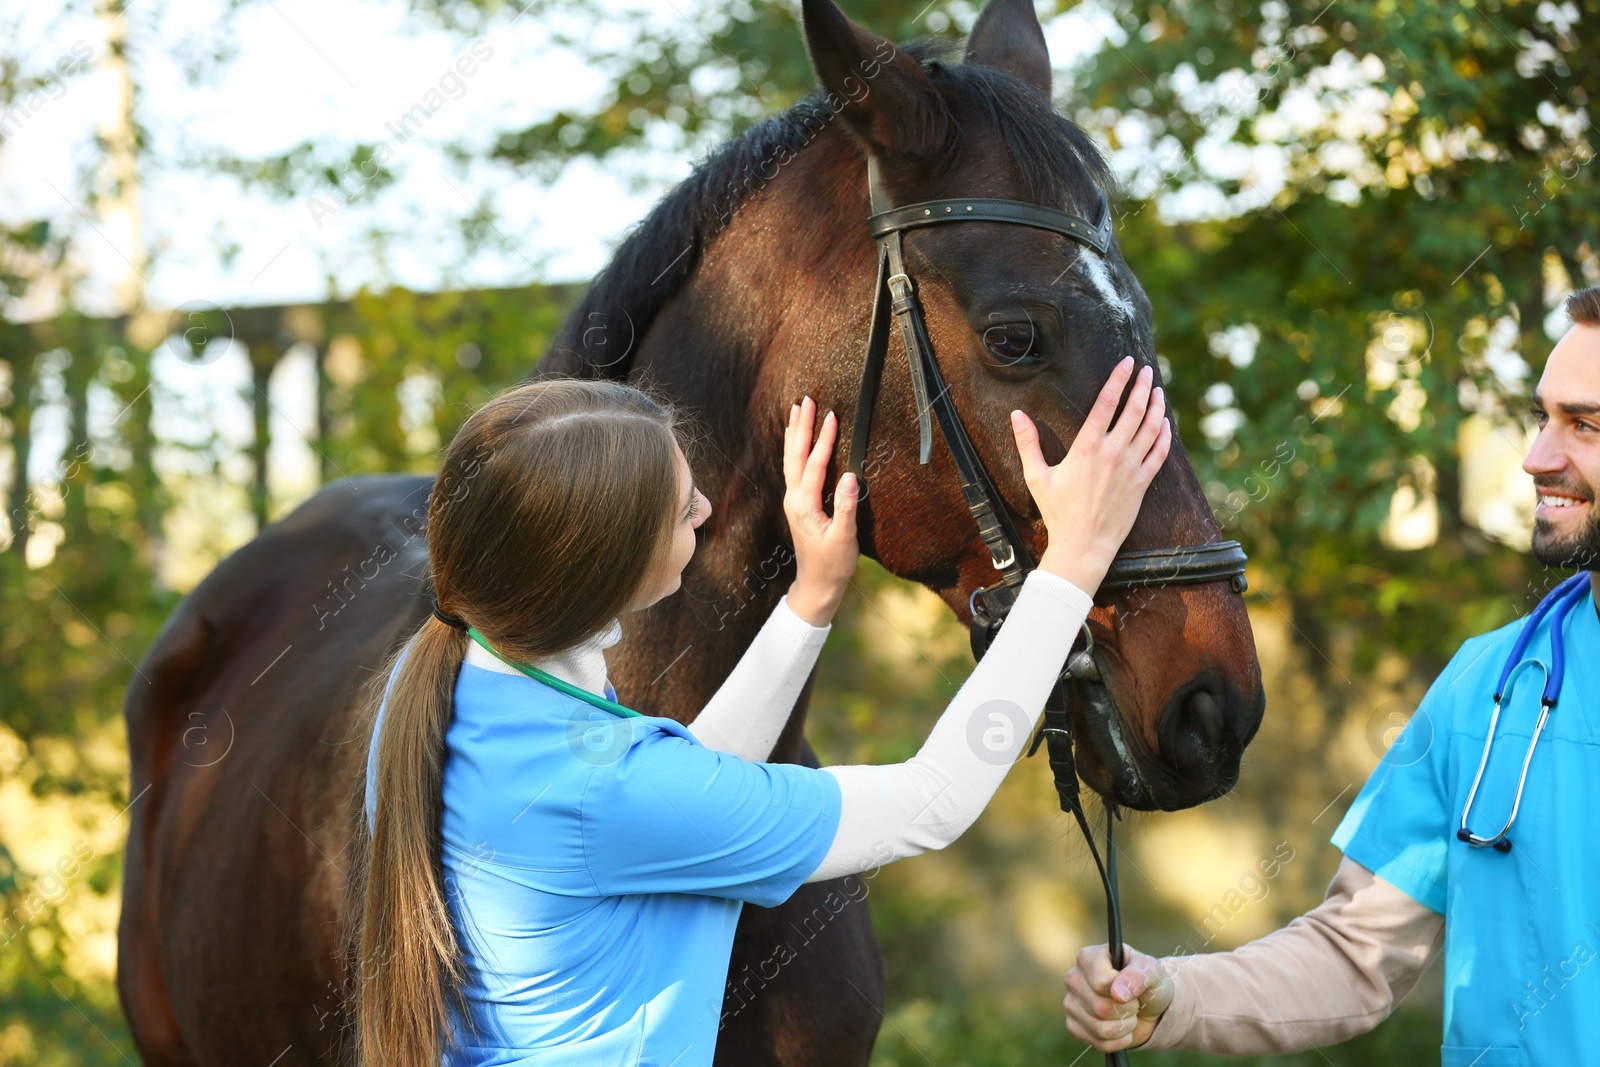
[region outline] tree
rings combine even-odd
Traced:
[[[1114,19],[1126,40],[1100,55],[1077,89],[1089,114],[1107,114],[1106,131],[1116,147],[1146,146],[1129,182],[1139,195],[1123,239],[1157,307],[1159,345],[1174,366],[1187,426],[1210,419],[1208,470],[1220,510],[1291,583],[1296,620],[1341,617],[1371,636],[1367,654],[1384,644],[1430,655],[1523,609],[1535,574],[1522,554],[1488,540],[1463,511],[1460,442],[1469,419],[1488,418],[1510,433],[1523,423],[1531,373],[1549,349],[1546,318],[1565,290],[1600,280],[1593,239],[1598,208],[1579,188],[1594,151],[1586,104],[1597,90],[1596,73],[1580,60],[1576,7],[1396,2],[1328,8],[1270,0],[1259,5],[1116,6]],[[1438,537],[1419,551],[1394,548],[1381,535],[1398,487],[1438,499]],[[1175,209],[1177,196],[1201,192],[1223,208],[1213,217],[1166,224],[1142,208]]]

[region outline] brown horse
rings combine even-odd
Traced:
[[[851,424],[876,270],[865,184],[866,153],[874,155],[897,204],[958,195],[1004,197],[1091,213],[1107,171],[1090,140],[1049,106],[1049,58],[1029,0],[992,0],[978,21],[960,65],[924,45],[901,49],[854,26],[827,0],[805,0],[803,29],[823,90],[722,148],[657,205],[593,285],[536,373],[646,379],[697,414],[705,433],[691,455],[699,486],[717,503],[679,594],[632,618],[610,658],[611,676],[624,702],[689,722],[728,674],[794,575],[778,459],[788,404],[807,392]],[[335,1063],[342,1059],[343,934],[351,920],[343,902],[368,736],[356,713],[358,689],[426,612],[423,516],[431,480],[401,476],[360,479],[326,489],[223,562],[178,608],[146,658],[127,703],[133,794],[120,933],[119,990],[140,1051],[150,1065]],[[1021,406],[1040,424],[1047,459],[1059,460],[1110,367],[1126,353],[1152,362],[1151,306],[1115,247],[1104,257],[1044,231],[977,222],[910,234],[905,245],[949,389],[1013,519],[1036,557],[1044,534],[1022,480],[1006,413]],[[1262,710],[1260,678],[1245,608],[1224,584],[1177,586],[1101,598],[1091,619],[1119,744],[1075,721],[1084,779],[1101,794],[1136,808],[1179,808],[1230,788]],[[859,882],[807,884],[781,907],[743,909],[716,1058],[719,1064],[864,1065],[880,1024],[885,978]],[[947,452],[917,463],[916,410],[898,341],[877,402],[860,525],[862,553],[937,592],[966,623],[969,593],[995,573],[969,517]],[[1176,443],[1125,548],[1156,548],[1212,541],[1218,529],[1184,452]],[[772,758],[816,765],[803,734],[808,686]],[[765,966],[786,943],[792,956],[774,973]],[[792,952],[798,929],[822,931]]]

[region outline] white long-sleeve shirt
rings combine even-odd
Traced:
[[[1035,569],[1025,578],[1011,612],[990,648],[951,701],[917,754],[901,764],[823,767],[838,780],[842,796],[840,823],[832,846],[808,881],[818,881],[872,869],[891,861],[949,845],[975,821],[1034,732],[1045,701],[1093,603],[1090,595],[1059,575]],[[784,596],[733,671],[688,729],[706,746],[755,761],[768,759],[832,626],[813,627],[791,610]],[[533,665],[602,696],[606,685],[604,650],[621,639],[620,623],[615,619],[609,628],[563,654]],[[467,662],[491,671],[516,672],[474,643],[468,643]]]

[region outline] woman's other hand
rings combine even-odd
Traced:
[[[1155,958],[1124,945],[1125,967],[1119,972],[1112,966],[1108,944],[1087,947],[1078,954],[1076,966],[1065,975],[1064,982],[1068,991],[1064,1001],[1066,1028],[1072,1036],[1103,1053],[1136,1047],[1147,1041],[1172,1000],[1174,987]]]
[[[1135,521],[1146,490],[1169,454],[1171,435],[1162,388],[1153,388],[1153,371],[1147,366],[1134,375],[1134,360],[1129,356],[1114,369],[1063,460],[1051,467],[1042,456],[1037,426],[1020,409],[1012,413],[1013,430],[1027,485],[1048,530],[1048,543],[1038,566],[1066,578],[1088,594],[1094,594]],[[1136,378],[1120,417],[1116,413],[1117,404],[1131,377]]]
[[[841,601],[858,562],[856,519],[858,503],[858,479],[848,471],[838,478],[832,517],[822,507],[822,488],[837,436],[837,418],[829,411],[813,444],[817,405],[808,395],[798,404],[792,405],[785,433],[784,470],[786,485],[784,505],[795,547],[798,574],[787,594],[790,609],[814,626],[828,626]]]

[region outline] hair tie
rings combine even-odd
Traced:
[[[469,624],[460,617],[446,613],[441,608],[436,597],[432,602],[432,614],[434,618],[452,628],[464,631],[469,630]]]

